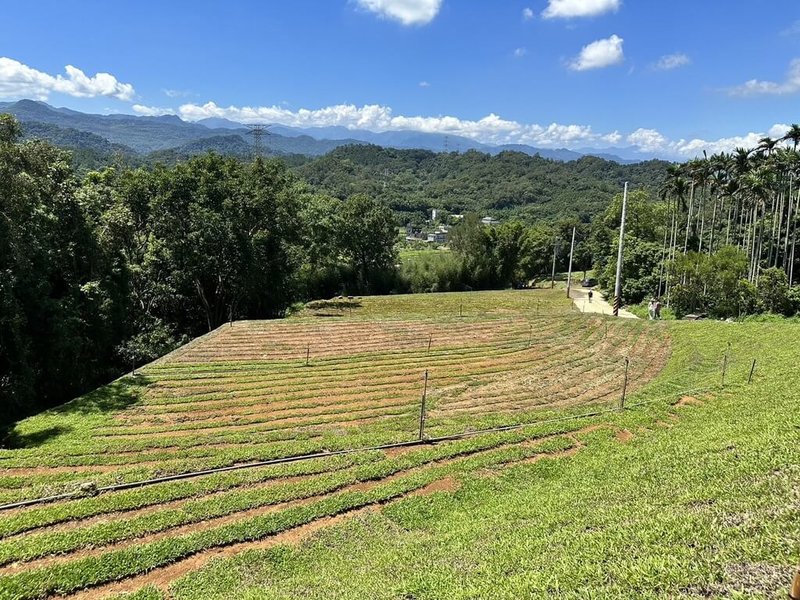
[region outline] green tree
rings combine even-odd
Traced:
[[[785,272],[781,269],[777,268],[770,268],[763,271],[760,276],[758,281],[757,288],[758,298],[765,311],[777,314],[789,314],[791,310],[788,293],[788,279]]]
[[[359,289],[372,293],[386,291],[395,271],[396,255],[395,243],[398,237],[397,226],[391,209],[381,202],[362,194],[349,197],[342,204],[337,215],[337,239],[341,254],[350,264],[357,275]]]
[[[115,304],[124,293],[124,281],[114,269],[113,261],[95,239],[91,210],[80,201],[77,193],[78,183],[71,170],[69,154],[40,141],[19,142],[19,127],[12,118],[0,115],[0,415],[0,420],[9,420],[38,408],[65,400],[109,376],[109,360],[124,320]]]

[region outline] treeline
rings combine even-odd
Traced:
[[[292,302],[341,293],[382,293],[394,286],[396,223],[390,208],[361,194],[343,200],[314,194],[280,162],[259,160],[247,163],[209,153],[176,166],[147,169],[107,168],[79,179],[72,170],[69,154],[39,140],[20,141],[20,127],[12,117],[0,114],[0,419],[6,422],[70,398],[138,364],[167,352],[188,338],[212,329],[231,318],[268,318],[283,315]]]
[[[510,151],[493,156],[475,151],[439,153],[423,150],[398,150],[369,145],[342,146],[323,156],[296,167],[295,171],[316,190],[341,198],[357,193],[363,193],[386,202],[406,222],[424,221],[431,207],[455,214],[472,212],[519,219],[530,225],[544,219],[572,218],[586,223],[602,212],[626,180],[634,187],[656,193],[664,184],[668,163],[656,160],[627,165],[588,156],[572,162],[562,162]]]
[[[678,316],[696,312],[724,318],[769,312],[788,316],[800,313],[800,287],[794,285],[800,276],[797,248],[798,227],[800,223],[800,154],[796,151],[800,138],[800,126],[794,124],[782,139],[763,138],[756,149],[740,149],[671,166],[657,202],[653,202],[644,194],[631,194],[623,271],[625,300],[636,302],[648,296],[662,297]],[[618,196],[600,220],[594,234],[594,254],[601,284],[610,289],[616,265],[615,249],[618,238],[613,226],[618,226],[621,210],[621,200]]]
[[[412,293],[496,289],[526,287],[551,277],[554,268],[560,274],[568,269],[572,228],[576,229],[577,239],[573,259],[576,283],[583,273],[592,267],[592,260],[588,240],[591,225],[568,219],[529,225],[519,220],[513,220],[493,226],[484,226],[477,213],[468,213],[460,223],[451,229],[449,246],[452,252],[423,252],[402,264],[397,280],[398,290]]]

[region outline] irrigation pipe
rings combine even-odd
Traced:
[[[85,491],[81,490],[0,505],[0,511],[70,499],[78,499],[104,493],[119,491],[225,472],[298,462],[302,461],[346,455],[362,452],[429,445],[495,433],[500,433],[532,427],[588,418],[620,412],[618,406],[590,412],[526,423],[519,423],[435,437],[390,443],[374,446],[313,453],[279,458],[263,461],[189,472],[149,479],[95,488]],[[644,401],[628,404],[626,408],[638,407],[656,403],[677,395],[673,392],[668,395]],[[685,394],[709,391],[710,387],[701,387],[681,392]]]

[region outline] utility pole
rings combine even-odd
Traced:
[[[575,241],[576,227],[573,227],[572,234],[570,253],[568,270],[567,287],[567,297],[570,298],[571,279],[573,258]]]
[[[621,282],[624,239],[627,205],[627,198],[628,182],[625,182],[624,186],[622,210],[620,230],[618,249],[618,253],[616,269],[615,292],[613,311],[613,316],[619,316],[619,310],[621,306]]]

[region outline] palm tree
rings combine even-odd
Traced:
[[[662,250],[662,258],[659,279],[659,291],[664,273],[666,272],[665,292],[667,296],[667,306],[669,306],[669,295],[670,285],[669,270],[665,269],[665,264],[672,263],[675,258],[678,228],[678,216],[679,208],[686,208],[685,200],[688,184],[683,175],[683,165],[672,165],[667,168],[668,179],[660,191],[660,198],[668,200],[668,218],[672,218],[669,227],[669,245],[667,246],[667,236],[665,230],[665,241]],[[666,253],[666,261],[663,260]]]
[[[796,124],[792,124],[786,134],[782,137],[782,141],[787,141],[791,140],[793,143],[793,149],[796,153],[797,147],[800,142],[800,125]]]
[[[760,154],[766,153],[768,158],[780,140],[775,140],[767,136],[760,139],[759,141],[759,145],[756,151]]]

